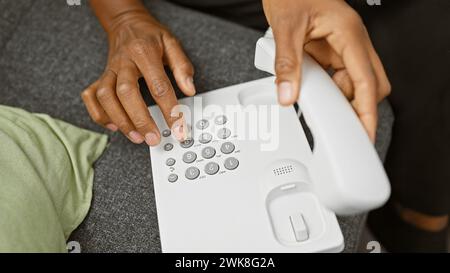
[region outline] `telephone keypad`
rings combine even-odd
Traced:
[[[179,143],[182,150],[173,146],[178,142],[175,140],[164,144],[163,148],[167,153],[168,157],[165,162],[169,172],[168,181],[173,184],[179,180],[177,173],[185,171],[185,178],[189,180],[203,179],[208,176],[218,175],[235,170],[239,165],[239,159],[231,155],[237,153],[235,144],[233,140],[236,136],[231,137],[233,132],[225,125],[228,121],[227,116],[221,115],[209,120],[205,119],[198,120],[195,124],[195,130],[199,130],[200,135],[196,138],[198,143],[195,142],[193,136]],[[162,131],[163,141],[171,135],[171,131],[166,129]],[[177,162],[178,158],[174,155],[181,153],[181,165]],[[218,127],[210,126],[211,121]],[[194,136],[194,132],[190,135]],[[222,167],[224,171],[220,171]]]

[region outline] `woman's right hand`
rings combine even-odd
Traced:
[[[145,141],[149,145],[154,146],[160,142],[160,132],[150,114],[140,92],[138,81],[139,77],[144,77],[153,98],[160,108],[168,125],[172,130],[173,135],[179,140],[184,140],[186,128],[182,117],[174,111],[177,101],[174,90],[169,79],[164,70],[164,65],[168,65],[172,71],[177,84],[181,91],[189,97],[196,93],[193,81],[194,68],[176,38],[144,9],[132,9],[119,15],[112,20],[106,29],[109,42],[109,51],[107,65],[101,77],[87,88],[82,94],[82,98],[92,119],[97,123],[114,131],[119,130],[134,143],[139,144]]]

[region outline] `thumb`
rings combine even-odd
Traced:
[[[294,104],[298,99],[300,90],[301,74],[301,68],[303,52],[303,45],[305,37],[305,32],[306,26],[297,26],[295,30],[285,27],[279,27],[274,29],[274,37],[276,44],[275,71],[278,88],[278,99],[280,104],[285,106]]]

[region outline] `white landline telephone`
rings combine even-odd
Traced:
[[[186,119],[192,128],[190,138],[181,143],[173,139],[158,106],[148,107],[162,133],[161,145],[150,148],[153,178],[162,250],[166,252],[338,252],[344,248],[344,240],[334,213],[346,215],[367,211],[383,205],[390,195],[390,186],[379,157],[352,108],[326,72],[310,56],[304,56],[303,73],[299,108],[313,136],[314,144],[311,149],[294,107],[278,107],[274,77],[265,78],[220,89],[180,100],[189,114]],[[273,74],[275,45],[270,29],[263,38],[259,39],[256,46],[255,67]],[[245,130],[267,122],[271,120],[277,140],[275,149],[261,149],[263,140],[243,135]],[[239,126],[247,117],[243,113],[252,116],[244,126]],[[233,111],[223,110],[228,106],[235,106]],[[270,111],[258,111],[259,107]]]

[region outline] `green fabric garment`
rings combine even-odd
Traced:
[[[0,105],[0,252],[67,252],[66,241],[71,233],[82,221],[89,210],[92,194],[93,174],[93,164],[105,149],[107,142],[107,136],[81,129],[43,114],[32,114],[20,109]]]

